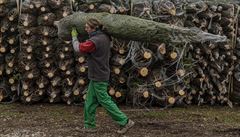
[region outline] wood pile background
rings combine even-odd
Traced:
[[[7,2],[4,0],[0,1],[0,28],[1,26],[0,38],[0,103],[14,102],[19,100],[24,103],[29,103],[46,102],[55,103],[64,102],[68,104],[74,104],[83,103],[88,84],[86,58],[84,55],[74,53],[71,45],[71,41],[65,41],[58,38],[57,33],[57,29],[53,23],[75,12],[95,13],[106,12],[113,14],[120,14],[129,15],[145,19],[177,26],[191,28],[195,27],[209,33],[228,37],[228,42],[206,42],[202,43],[176,42],[172,41],[155,43],[135,41],[123,39],[113,38],[112,53],[110,64],[111,64],[111,79],[108,92],[117,103],[125,105],[129,105],[143,107],[158,106],[162,107],[181,106],[194,104],[201,105],[205,104],[214,105],[228,105],[232,107],[234,103],[240,103],[240,93],[239,89],[240,79],[240,33],[239,29],[240,21],[239,10],[236,2],[233,4],[222,1],[217,2],[213,0],[208,2],[202,1],[164,0],[75,0],[70,2],[66,0],[27,0],[20,4],[20,8],[15,1]],[[86,39],[81,37],[80,40]]]

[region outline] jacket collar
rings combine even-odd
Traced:
[[[96,30],[96,31],[90,33],[89,36],[90,37],[92,37],[99,34],[103,34],[104,33],[100,30]]]

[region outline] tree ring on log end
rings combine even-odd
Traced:
[[[152,55],[150,52],[144,52],[144,58],[148,60],[149,59],[153,56]]]
[[[15,80],[12,78],[10,78],[9,81],[10,84],[14,84]]]
[[[180,91],[179,89],[179,95],[181,96],[185,95],[185,91],[181,89]]]
[[[79,57],[78,59],[79,63],[83,63],[85,60],[85,58],[83,57]]]
[[[174,104],[176,100],[175,99],[174,97],[169,97],[168,100],[169,104]]]
[[[30,102],[31,101],[31,97],[27,97],[26,100],[26,102]]]
[[[84,94],[83,97],[84,100],[86,100],[86,94]]]
[[[146,77],[148,74],[148,68],[144,67],[140,69],[140,75],[144,77]]]
[[[160,88],[162,85],[161,81],[157,81],[154,83],[155,87]]]
[[[150,97],[149,96],[149,91],[144,91],[143,93],[143,97],[146,98]]]
[[[76,96],[78,96],[80,94],[79,90],[74,90],[73,94]]]
[[[114,96],[116,92],[114,88],[110,88],[109,90],[109,94],[112,96]]]
[[[117,98],[120,98],[122,96],[121,92],[117,91],[115,94],[116,99]]]
[[[84,79],[80,79],[79,82],[80,85],[85,85],[85,80]]]
[[[177,58],[178,54],[174,51],[173,52],[172,51],[170,55],[171,59],[175,60]]]
[[[80,68],[80,72],[84,73],[85,71],[86,73],[86,69],[85,66],[81,66]]]
[[[29,96],[29,91],[24,91],[24,96]]]
[[[118,75],[118,73],[119,75],[121,71],[120,68],[114,68],[114,73]]]

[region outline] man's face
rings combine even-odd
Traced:
[[[95,31],[95,29],[92,29],[87,23],[85,26],[85,30],[89,35],[90,33]]]

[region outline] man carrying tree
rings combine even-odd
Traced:
[[[95,19],[89,19],[85,26],[85,30],[89,35],[89,39],[82,43],[79,42],[77,38],[78,34],[76,28],[73,28],[71,33],[72,35],[72,41],[73,47],[76,52],[85,53],[88,58],[88,77],[90,81],[84,106],[84,131],[87,132],[92,132],[92,133],[96,132],[95,116],[97,107],[100,105],[105,108],[108,113],[112,118],[115,121],[122,127],[116,133],[122,134],[126,133],[130,128],[134,126],[135,123],[131,120],[122,112],[120,110],[107,93],[109,77],[110,77],[110,69],[109,64],[110,52],[111,38],[102,31],[103,27],[99,21]]]

